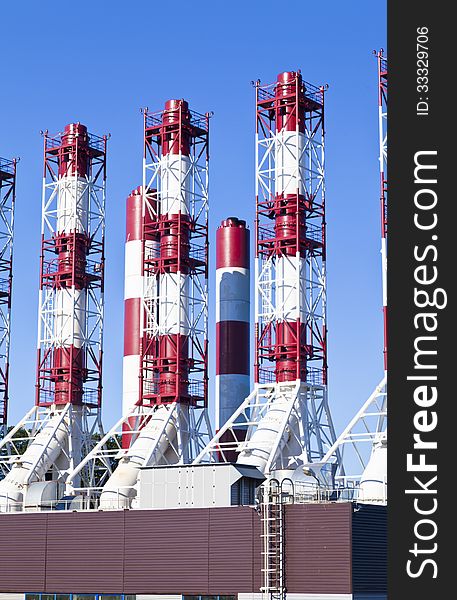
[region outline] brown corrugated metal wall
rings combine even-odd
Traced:
[[[45,586],[46,574],[46,533],[48,516],[44,514],[22,514],[20,515],[0,515],[0,591],[10,592],[19,592],[24,591],[24,585],[31,586],[31,589],[43,590]]]
[[[111,591],[122,589],[123,583],[123,546],[124,512],[104,513],[102,519],[95,513],[73,513],[67,514],[49,514],[47,523],[46,578],[45,590],[50,591],[73,590],[83,592],[92,592],[96,590],[101,578]]]
[[[247,507],[226,508],[132,511],[55,513],[0,515],[0,592],[76,592],[121,593],[234,594],[240,592],[258,592],[261,584],[261,519],[254,509]],[[295,593],[328,592],[349,594],[351,586],[351,504],[288,506],[286,512],[286,575],[288,591]]]
[[[351,565],[351,532],[349,523],[352,517],[352,505],[348,503],[340,504],[298,505],[288,507],[286,513],[286,585],[289,592],[324,593],[351,593],[352,584]]]

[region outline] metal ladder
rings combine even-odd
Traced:
[[[277,479],[271,479],[262,489],[261,504],[262,536],[262,563],[263,585],[260,589],[263,600],[285,600],[286,596],[285,577],[285,555],[284,514],[283,490]]]

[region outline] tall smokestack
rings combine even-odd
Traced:
[[[100,505],[103,509],[126,508],[131,507],[136,495],[136,484],[141,467],[147,466],[185,464],[191,461],[203,444],[202,440],[209,437],[209,423],[207,414],[208,238],[208,164],[209,114],[202,115],[190,110],[185,100],[168,100],[163,111],[154,113],[144,110],[143,190],[129,199],[128,234],[126,264],[126,331],[124,369],[125,376],[123,416],[68,478],[71,483],[86,465],[99,464],[113,453],[104,446],[108,439],[118,440],[121,433],[124,451],[115,471],[107,478],[100,496]],[[141,224],[138,202],[142,201]],[[138,315],[138,298],[142,299]]]
[[[265,85],[256,82],[256,177],[255,342],[254,389],[195,460],[196,465],[208,459],[232,461],[233,452],[238,454],[237,463],[255,466],[265,474],[280,478],[284,476],[306,477],[301,467],[321,461],[327,446],[334,442],[335,435],[327,399],[326,261],[324,154],[324,88],[304,82],[299,71],[285,71],[279,74],[275,82]],[[331,466],[321,476],[326,484],[332,485],[333,471]],[[240,432],[246,431],[245,439],[240,443]]]
[[[37,385],[36,403],[41,406],[62,405],[66,404],[100,406],[101,398],[101,369],[104,275],[104,193],[106,159],[106,138],[89,135],[85,126],[78,122],[65,126],[63,133],[53,137],[45,135],[45,195],[50,194],[50,199],[43,204],[43,223],[40,292]]]
[[[216,411],[216,432],[227,421],[250,393],[249,331],[250,313],[250,290],[249,231],[246,226],[246,222],[235,217],[230,217],[222,222],[216,233]]]
[[[304,91],[300,74],[293,72],[283,72],[277,77],[275,110],[276,114],[276,131],[277,139],[275,163],[276,189],[276,206],[274,223],[276,252],[278,256],[276,264],[276,302],[277,312],[275,357],[276,361],[276,382],[306,380],[307,362],[313,352],[311,335],[306,342],[305,319],[305,302],[300,300],[300,286],[303,286],[304,263],[310,242],[306,240],[306,225],[305,191],[300,172],[303,162],[302,153],[304,145],[305,111],[303,100]]]
[[[42,209],[42,245],[41,249],[36,393],[35,406],[15,427],[12,434],[21,428],[29,433],[26,450],[20,451],[6,435],[5,440],[10,470],[0,484],[0,510],[21,510],[28,502],[37,503],[39,499],[57,498],[70,470],[75,469],[84,455],[90,451],[101,430],[102,354],[103,324],[105,192],[107,138],[89,134],[86,127],[79,122],[66,125],[63,132],[53,136],[44,131],[44,163]],[[80,484],[94,487],[98,472],[85,470],[73,481],[75,490]],[[9,460],[9,455],[21,452],[21,462]]]
[[[132,191],[127,199],[126,208],[125,274],[124,293],[124,341],[122,414],[126,415],[138,401],[140,396],[140,335],[143,286],[143,224],[142,207],[143,203],[141,186]]]
[[[66,125],[62,133],[53,137],[45,134],[45,196],[50,198],[43,202],[38,354],[36,406],[47,407],[73,405],[71,420],[74,424],[70,442],[75,463],[80,461],[87,427],[85,421],[90,411],[98,419],[101,402],[102,378],[102,342],[104,275],[104,189],[106,173],[106,139],[88,133],[86,126],[78,122]]]
[[[158,251],[158,245],[157,236],[148,234],[153,217],[149,208],[143,201],[143,186],[139,186],[129,194],[126,204],[125,278],[124,289],[124,342],[122,415],[126,416],[141,400],[141,357],[142,345],[141,332],[145,315],[143,302],[145,290],[151,283],[144,270],[144,255],[149,253],[155,255]],[[135,419],[131,419],[129,423],[124,424],[125,434],[122,438],[122,444],[125,449],[130,445],[131,437],[130,433],[135,427]]]
[[[161,206],[159,226],[160,234],[160,253],[161,273],[159,277],[159,288],[158,319],[161,329],[158,341],[158,390],[161,402],[187,401],[189,393],[189,313],[190,229],[191,225],[190,210],[190,183],[185,177],[190,165],[190,114],[187,102],[183,100],[170,100],[166,102],[163,114],[163,126],[168,130],[168,134],[162,137],[162,173]]]
[[[90,161],[87,128],[83,125],[78,123],[65,126],[58,164],[57,228],[55,242],[55,252],[57,256],[56,270],[53,274],[55,285],[55,307],[54,332],[55,340],[50,378],[54,385],[54,396],[52,400],[56,404],[81,404],[83,397],[83,384],[86,378],[86,358],[83,346],[87,334],[85,313],[87,290],[90,278],[87,268],[87,261],[90,245],[90,239],[88,235],[89,209],[89,189],[87,185]],[[42,277],[43,284],[46,277],[46,271]]]

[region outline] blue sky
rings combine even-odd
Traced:
[[[252,230],[255,210],[254,189],[254,93],[249,81],[259,78],[265,83],[272,82],[280,71],[300,68],[305,79],[316,84],[329,83],[326,104],[326,150],[328,247],[329,396],[336,428],[339,432],[382,376],[382,330],[380,265],[376,64],[372,50],[386,45],[386,8],[384,2],[325,2],[309,4],[298,0],[251,2],[236,0],[229,2],[175,0],[174,4],[144,1],[67,3],[51,0],[41,3],[6,3],[2,8],[0,44],[3,71],[0,98],[0,156],[20,156],[17,190],[10,395],[10,424],[21,416],[33,405],[35,384],[42,161],[41,129],[57,132],[68,122],[81,121],[95,134],[110,133],[107,191],[107,246],[104,393],[104,426],[110,426],[120,416],[123,330],[123,283],[125,199],[131,189],[141,183],[142,147],[142,121],[139,108],[161,109],[166,99],[184,97],[197,112],[214,111],[211,134],[210,207],[211,228],[210,371],[214,375],[214,232],[221,219],[233,214],[247,220]]]

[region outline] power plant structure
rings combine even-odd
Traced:
[[[9,362],[11,331],[11,309],[12,291],[14,214],[16,187],[16,159],[9,160],[0,157],[0,441],[6,435],[8,419],[9,375]]]
[[[328,401],[325,146],[325,87],[306,82],[298,70],[281,72],[272,84],[255,83],[256,139],[256,192],[254,302],[253,386],[250,374],[251,281],[250,228],[243,218],[228,215],[215,230],[215,377],[213,393],[208,379],[209,233],[209,127],[212,113],[197,114],[184,99],[169,99],[158,113],[143,109],[143,181],[128,194],[126,210],[122,416],[109,430],[103,431],[101,416],[105,190],[107,137],[92,136],[81,123],[71,123],[56,137],[44,132],[44,172],[36,404],[0,441],[0,533],[9,542],[0,546],[0,600],[43,600],[71,600],[69,593],[132,600],[386,600],[386,365],[382,382],[340,436],[336,436]],[[386,166],[387,64],[382,51],[378,53],[380,112],[383,296],[386,319],[387,170]],[[361,458],[360,475],[349,472],[345,449],[353,447]],[[24,545],[14,531],[26,528],[30,543]],[[213,397],[216,420],[213,432],[208,409]],[[358,452],[361,441],[370,452]]]
[[[328,404],[327,390],[326,262],[324,148],[324,86],[318,87],[303,81],[300,72],[282,72],[273,84],[263,85],[256,81],[256,188],[255,331],[255,386],[250,394],[220,429],[194,463],[217,460],[221,454],[237,452],[237,463],[256,466],[263,474],[281,479],[285,477],[307,481],[316,476],[326,487],[332,487],[335,471],[342,468],[337,450],[333,456],[333,463],[319,464],[336,438]],[[247,430],[245,437],[238,434],[239,429]]]
[[[35,404],[0,442],[0,468],[4,477],[0,483],[0,511],[21,511],[55,502],[65,493],[65,482],[68,472],[78,464],[94,443],[95,436],[102,432],[101,417],[104,260],[105,188],[107,138],[89,134],[86,127],[79,123],[71,123],[57,136],[44,132],[44,162],[42,204],[42,241],[41,246],[36,393]],[[86,471],[79,476],[86,486],[91,484],[93,474]]]

